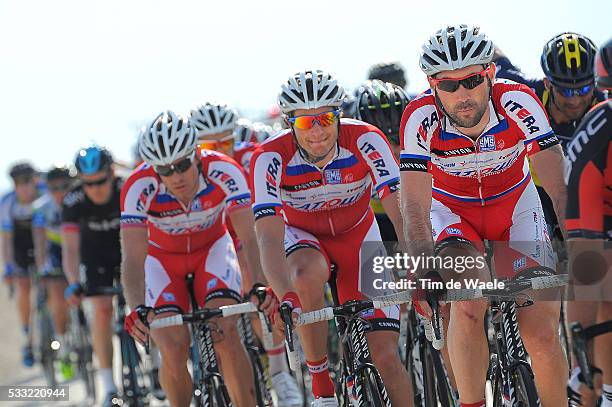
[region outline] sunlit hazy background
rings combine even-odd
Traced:
[[[420,45],[438,28],[449,23],[476,23],[528,74],[540,77],[539,57],[545,41],[563,31],[572,30],[587,35],[599,45],[611,36],[612,0],[583,0],[470,2],[458,0],[414,1],[243,1],[65,0],[0,0],[0,191],[10,187],[10,179],[5,175],[9,164],[26,157],[43,170],[56,161],[71,162],[78,148],[92,141],[108,146],[118,159],[130,161],[137,128],[161,110],[168,108],[182,112],[210,100],[224,100],[252,119],[259,119],[272,106],[281,83],[291,74],[306,67],[322,68],[335,74],[344,86],[351,89],[364,80],[369,66],[384,60],[398,60],[405,66],[409,80],[408,91],[416,93],[424,89],[426,81],[417,64]]]

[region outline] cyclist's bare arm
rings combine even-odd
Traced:
[[[80,279],[79,277],[80,253],[80,233],[77,229],[69,228],[62,228],[62,264],[65,276],[70,284],[78,283]]]
[[[35,261],[37,270],[41,271],[44,267],[46,261],[47,255],[47,238],[46,229],[42,227],[33,227],[32,229],[34,248]]]
[[[401,173],[400,200],[401,213],[403,220],[403,235],[406,241],[408,255],[418,255],[423,253],[427,256],[433,254],[433,242],[430,216],[432,197],[432,177],[429,173],[412,171],[405,171]]]
[[[393,225],[397,236],[400,242],[404,241],[403,236],[403,222],[402,215],[400,211],[399,201],[400,197],[399,192],[393,192],[381,200],[381,203],[386,213]]]
[[[266,281],[262,270],[259,251],[255,234],[253,213],[250,206],[231,211],[229,215],[230,219],[238,237],[243,247],[247,262],[247,270],[242,270],[242,277],[245,283],[244,286],[248,290],[255,282],[263,283]]]
[[[13,239],[13,231],[4,231],[1,233],[2,239],[2,257],[4,264],[14,264]]]
[[[279,298],[289,291],[293,291],[291,278],[288,272],[289,268],[284,251],[284,233],[285,227],[283,218],[278,216],[268,216],[258,220],[255,224],[255,228],[263,271],[267,280],[276,294]]]
[[[560,145],[557,145],[538,152],[531,156],[530,160],[535,173],[537,174],[544,189],[551,199],[564,237],[567,237],[563,219],[565,219],[567,194],[566,187],[564,180],[564,156],[563,151]]]
[[[131,227],[120,229],[120,237],[122,253],[121,274],[122,284],[126,300],[128,304],[132,309],[139,305],[144,304],[145,294],[145,277],[144,266],[147,254],[148,246],[148,233],[146,227]]]

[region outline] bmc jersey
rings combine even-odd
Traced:
[[[488,201],[503,196],[529,181],[530,175],[526,156],[558,144],[557,139],[550,126],[542,105],[527,86],[507,81],[498,81],[493,86],[489,105],[490,115],[489,122],[483,133],[475,140],[460,133],[440,111],[430,89],[408,104],[403,116],[400,130],[401,138],[400,171],[420,171],[432,173],[433,178],[433,193],[439,199],[451,199],[469,202],[479,202],[483,206]]]
[[[576,133],[572,142],[567,146],[566,169],[566,181],[568,190],[566,225],[569,237],[590,238],[612,240],[612,151],[609,147],[612,133],[612,101],[608,100],[598,105],[586,115]]]
[[[119,267],[121,263],[121,252],[119,238],[120,212],[120,192],[124,181],[117,177],[113,182],[111,199],[106,203],[101,205],[94,204],[85,193],[82,185],[78,185],[65,196],[62,209],[62,228],[68,230],[78,230],[80,234],[80,242],[81,262],[89,267],[100,266],[111,268]]]
[[[189,207],[185,207],[166,187],[150,165],[144,164],[135,170],[126,182],[121,195],[121,227],[139,226],[148,228],[150,244],[164,252],[179,253],[190,253],[207,247],[227,232],[222,221],[223,211],[250,205],[250,193],[244,173],[236,162],[225,155],[208,150],[202,150],[200,162],[201,169],[198,191]]]
[[[283,215],[287,224],[316,235],[337,235],[347,231],[356,226],[371,211],[369,201],[373,185],[381,200],[399,188],[399,170],[397,162],[384,135],[376,127],[357,120],[341,119],[335,157],[326,166],[321,169],[305,160],[298,150],[291,130],[286,130],[261,144],[251,159],[251,172],[250,176],[254,193],[253,208],[256,220],[269,215]]]

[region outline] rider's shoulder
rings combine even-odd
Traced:
[[[290,129],[283,129],[264,141],[259,143],[255,151],[268,152],[277,152],[283,154],[287,154],[292,155],[296,149],[294,140],[293,135]]]
[[[84,190],[80,184],[73,187],[66,195],[63,200],[63,205],[68,208],[71,208],[83,203],[85,201],[85,197]]]
[[[33,212],[37,212],[45,210],[48,207],[52,204],[52,197],[47,193],[46,193],[35,200],[32,204],[32,208]]]

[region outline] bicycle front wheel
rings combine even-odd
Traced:
[[[361,391],[358,397],[362,397],[362,402],[360,405],[371,407],[391,407],[391,404],[381,378],[377,371],[370,368],[365,368],[360,375],[361,379]]]
[[[541,407],[541,403],[537,391],[532,370],[529,365],[522,363],[514,368],[511,372],[510,377],[514,391],[514,406],[519,407]]]

